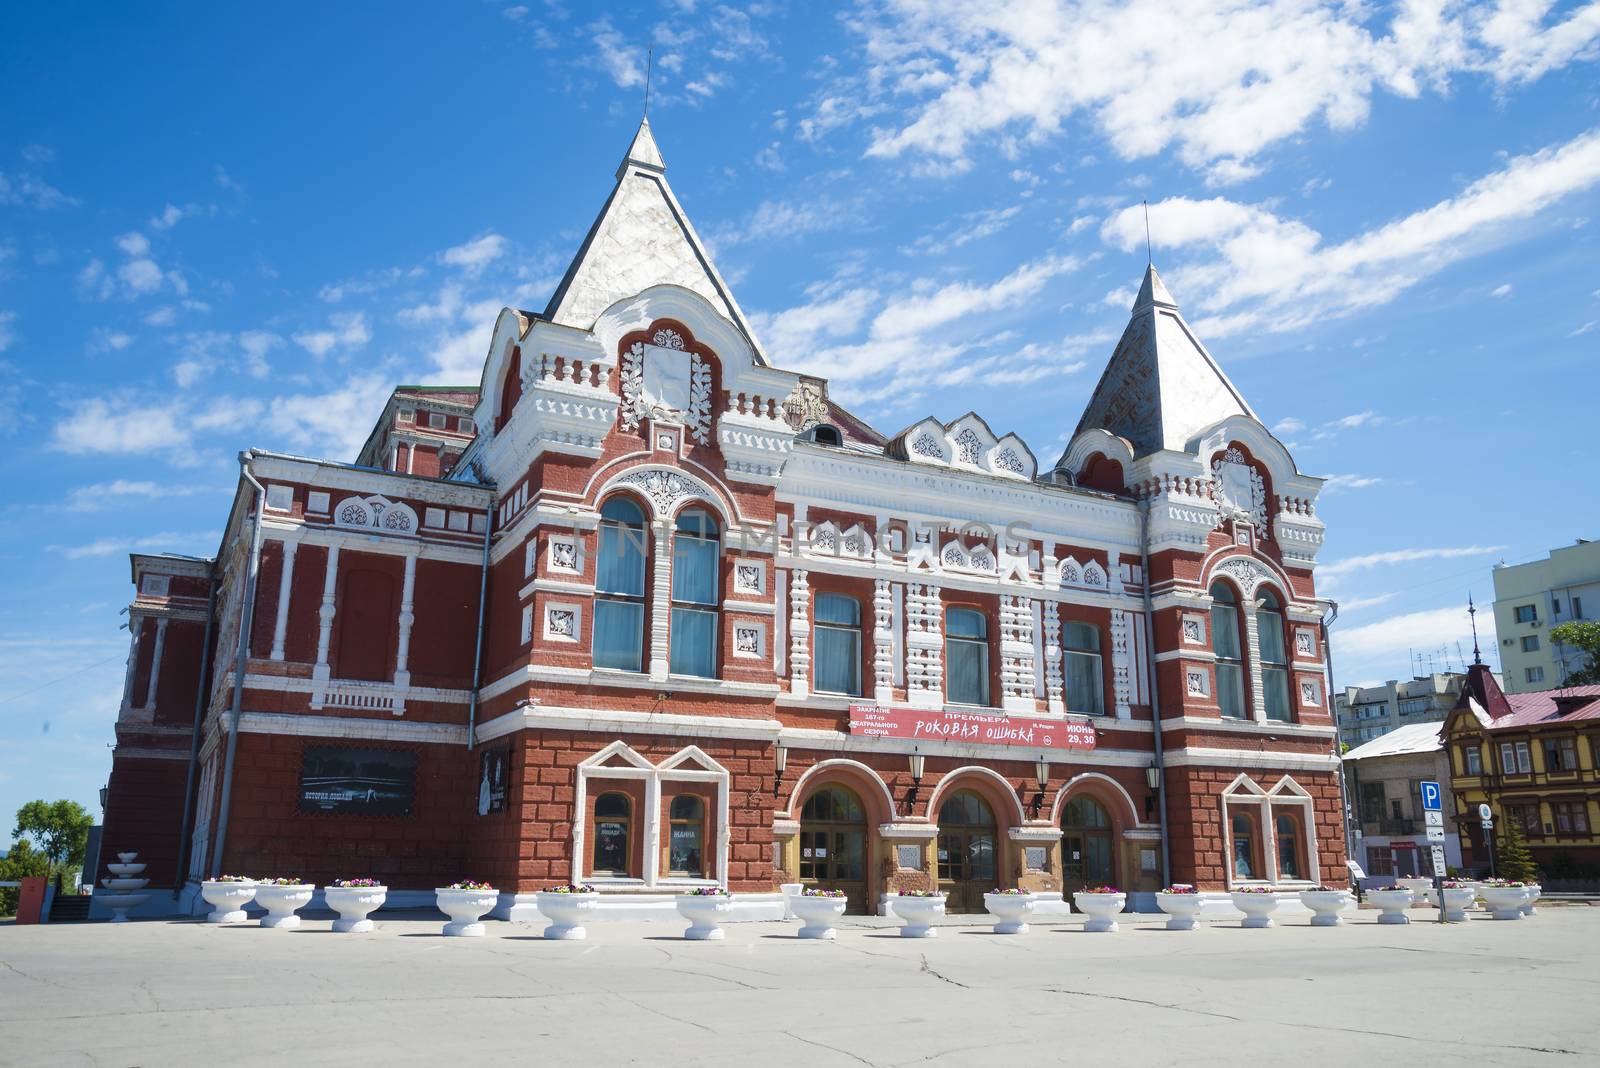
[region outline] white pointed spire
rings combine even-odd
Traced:
[[[641,120],[640,125],[625,157],[615,175],[619,181],[630,165],[641,167],[659,173],[665,172],[666,165],[654,138],[647,118]]]
[[[1099,428],[1129,440],[1137,457],[1163,450],[1185,451],[1194,435],[1233,414],[1257,418],[1245,400],[1185,322],[1176,303],[1152,265],[1147,268],[1127,326],[1074,433]]]

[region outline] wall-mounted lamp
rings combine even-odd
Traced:
[[[906,800],[906,812],[909,816],[914,809],[925,770],[925,757],[914,747],[913,753],[909,755],[909,771],[914,784],[908,792]]]
[[[1147,819],[1153,816],[1156,802],[1156,793],[1161,789],[1161,769],[1152,763],[1145,770],[1145,775],[1147,786],[1150,792],[1145,799],[1145,815]]]
[[[1032,816],[1037,819],[1042,806],[1050,777],[1050,765],[1048,759],[1042,754],[1035,762],[1035,779],[1038,789],[1032,803]]]
[[[786,770],[787,756],[787,748],[780,743],[775,746],[774,757],[774,763],[775,773],[773,789],[773,796],[777,797],[780,791],[780,785]]]

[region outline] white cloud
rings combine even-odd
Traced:
[[[1513,291],[1512,284],[1506,283],[1498,286],[1491,290],[1489,296],[1497,298],[1503,298],[1511,295]]]
[[[265,428],[283,439],[291,448],[328,451],[317,453],[354,459],[395,384],[387,375],[373,374],[351,378],[343,387],[322,393],[282,396],[272,400],[264,418]]]
[[[130,257],[142,257],[148,254],[150,247],[149,241],[143,234],[136,232],[130,232],[115,239],[115,243],[120,250]]]
[[[1329,632],[1337,657],[1348,662],[1381,658],[1392,659],[1403,651],[1416,648],[1453,647],[1456,642],[1471,643],[1471,622],[1465,604],[1406,613],[1349,629],[1334,626]]]
[[[133,294],[148,294],[159,291],[163,277],[162,271],[153,260],[141,258],[128,261],[117,269],[117,276]]]
[[[270,366],[266,359],[266,355],[284,344],[283,339],[276,334],[267,331],[253,330],[240,333],[238,341],[239,347],[245,358],[245,371],[255,378],[264,380],[270,372]]]
[[[78,206],[79,202],[76,198],[68,196],[30,172],[19,173],[12,177],[0,171],[0,205],[23,206],[42,211],[59,210]]]
[[[1324,492],[1337,492],[1343,490],[1354,490],[1366,488],[1384,483],[1384,479],[1377,477],[1363,476],[1352,474],[1335,474],[1327,477],[1323,487]]]
[[[616,30],[609,19],[602,19],[589,27],[599,66],[612,80],[618,88],[627,89],[644,86],[646,59],[645,50],[639,46],[626,44],[623,34]]]
[[[86,544],[74,546],[51,545],[46,547],[48,551],[58,553],[68,560],[107,556],[133,551],[145,550],[156,551],[203,547],[215,541],[217,535],[208,533],[189,533],[163,532],[138,538],[114,537],[103,538]]]
[[[1600,129],[1593,129],[1565,143],[1509,160],[1505,165],[1437,204],[1337,243],[1325,244],[1322,235],[1299,221],[1281,218],[1268,208],[1223,199],[1170,198],[1148,206],[1155,247],[1192,253],[1169,273],[1179,299],[1212,315],[1196,325],[1211,337],[1251,330],[1287,331],[1303,327],[1320,319],[1384,305],[1453,262],[1525,238],[1529,221],[1566,196],[1600,185]],[[1101,229],[1104,241],[1126,251],[1143,250],[1146,230],[1141,206],[1131,205],[1111,216]]]
[[[1438,559],[1450,559],[1484,555],[1504,550],[1505,546],[1488,546],[1472,545],[1461,547],[1411,548],[1358,555],[1320,565],[1317,569],[1318,580],[1329,581],[1359,571],[1381,566]]]
[[[965,170],[981,147],[993,144],[1004,154],[1059,137],[1079,117],[1088,119],[1124,159],[1136,159],[1168,152],[1219,182],[1243,180],[1260,171],[1259,156],[1319,123],[1340,131],[1364,124],[1374,95],[1382,90],[1406,98],[1448,91],[1452,75],[1477,74],[1510,88],[1593,53],[1600,30],[1600,7],[1590,3],[1563,18],[1543,3],[1503,4],[1496,8],[1420,3],[1401,5],[1384,26],[1368,6],[1297,0],[1078,0],[1012,0],[975,6],[954,0],[894,0],[846,23],[864,34],[867,71],[821,91],[801,133],[810,136],[860,117],[876,104],[916,116],[874,130],[869,155],[891,158],[913,153],[940,170]]]
[[[92,354],[120,351],[128,347],[134,340],[132,336],[124,332],[105,328],[97,328],[91,332],[87,350]]]
[[[146,480],[117,479],[112,481],[76,487],[68,494],[64,506],[65,510],[77,512],[100,511],[124,501],[190,496],[214,491],[217,487],[162,483]]]
[[[508,241],[497,233],[488,233],[463,244],[451,248],[440,254],[440,259],[444,264],[461,268],[470,274],[475,275],[490,263],[502,257],[508,251]]]
[[[713,231],[712,243],[719,248],[730,248],[750,242],[769,242],[795,238],[807,234],[837,230],[858,224],[860,220],[855,207],[825,197],[809,202],[782,200],[767,200],[760,203],[740,224],[724,226]]]
[[[303,332],[292,335],[293,340],[319,359],[325,357],[336,348],[354,349],[365,345],[371,338],[371,332],[367,325],[364,312],[334,314],[329,316],[330,328],[324,330]]]
[[[155,452],[186,443],[190,433],[180,425],[176,406],[164,403],[116,403],[104,397],[77,402],[71,414],[56,424],[53,439],[53,447],[72,454],[110,454]]]
[[[1272,433],[1279,435],[1292,434],[1304,430],[1307,426],[1302,420],[1292,417],[1288,417],[1281,420],[1272,427]]]

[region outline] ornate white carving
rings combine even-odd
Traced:
[[[782,405],[784,417],[789,426],[797,432],[802,432],[828,419],[829,411],[821,384],[807,379],[800,382]]]
[[[1301,704],[1309,706],[1320,706],[1321,702],[1318,684],[1313,680],[1302,680],[1300,684]]]
[[[663,348],[675,350],[683,350],[685,346],[683,338],[675,331],[669,328],[663,328],[656,331],[651,340],[653,345]]]
[[[1086,586],[1103,589],[1107,587],[1108,581],[1104,568],[1096,561],[1091,561],[1084,567],[1083,576],[1083,582]]]
[[[911,451],[915,454],[933,459],[943,459],[943,451],[931,433],[924,431],[917,436],[911,443]]]
[[[1045,674],[1048,711],[1059,713],[1064,712],[1062,665],[1061,628],[1058,603],[1051,601],[1045,601],[1043,607]]]
[[[546,633],[548,637],[572,640],[577,640],[577,614],[575,609],[552,607],[547,610],[546,619]]]
[[[947,567],[965,568],[969,566],[968,556],[959,541],[952,540],[945,546],[941,555],[941,562]]]
[[[807,570],[795,569],[790,572],[790,669],[791,693],[797,696],[806,696],[809,692],[811,656],[809,650],[810,625],[809,620],[810,591]]]
[[[986,545],[980,544],[972,548],[969,557],[969,566],[975,570],[990,572],[994,571],[996,567],[995,557]]]
[[[1204,622],[1200,616],[1186,615],[1182,619],[1182,635],[1184,643],[1203,646],[1205,642],[1204,633]]]
[[[415,535],[418,530],[418,518],[414,510],[402,503],[391,502],[379,494],[365,498],[351,497],[341,501],[334,513],[335,526],[383,530],[389,533]]]
[[[982,447],[982,442],[971,426],[962,429],[956,437],[956,457],[959,462],[975,466],[979,466]]]
[[[1316,653],[1314,632],[1309,628],[1296,628],[1295,634],[1296,648],[1296,656],[1305,659],[1315,659]]]
[[[1222,518],[1238,517],[1247,519],[1254,524],[1262,538],[1270,538],[1264,481],[1258,469],[1236,448],[1229,448],[1211,462],[1214,475],[1213,492]]]
[[[550,563],[552,570],[574,572],[578,570],[576,541],[570,538],[552,537],[550,544]]]
[[[859,524],[853,526],[844,532],[840,550],[847,555],[860,557],[867,555],[869,548],[869,540]]]
[[[1110,613],[1111,629],[1114,705],[1117,718],[1130,718],[1132,682],[1131,631],[1130,612],[1114,608]]]
[[[644,343],[635,343],[622,355],[619,376],[619,388],[622,401],[618,414],[620,428],[624,431],[634,431],[649,411],[644,396],[643,381]]]
[[[1263,565],[1250,557],[1231,557],[1215,567],[1214,573],[1228,576],[1236,582],[1246,598],[1252,597],[1259,582],[1272,580],[1272,573]]]
[[[690,387],[690,400],[688,409],[685,413],[691,439],[702,445],[709,444],[712,425],[712,376],[710,366],[697,352],[691,356]]]
[[[652,468],[645,468],[629,472],[618,479],[618,483],[636,488],[648,497],[658,514],[666,516],[680,499],[688,497],[712,501],[712,495],[708,489],[696,481],[674,471]]]
[[[760,594],[765,593],[765,567],[762,563],[740,561],[735,564],[734,573],[734,590],[739,593]]]
[[[1081,585],[1083,581],[1083,575],[1081,567],[1075,559],[1069,556],[1059,564],[1060,582],[1065,585]]]
[[[837,554],[839,547],[839,538],[837,527],[830,520],[814,527],[811,532],[809,540],[809,550],[814,553],[822,553]]]
[[[999,451],[994,460],[995,467],[1018,474],[1026,474],[1026,466],[1014,449],[1007,447]]]
[[[709,443],[712,426],[712,376],[709,364],[699,353],[689,352],[689,396],[687,408],[681,412],[650,401],[646,387],[645,363],[648,356],[644,342],[636,342],[623,353],[620,360],[619,387],[621,402],[618,413],[619,427],[625,431],[634,431],[643,419],[650,417],[684,421],[693,440],[702,445]],[[661,329],[652,337],[652,344],[659,348],[683,352],[685,343],[680,335],[670,329]]]
[[[890,580],[885,579],[875,579],[873,604],[874,626],[873,636],[874,648],[873,666],[874,670],[874,699],[881,703],[887,703],[892,700],[892,647],[893,637],[892,618],[893,598]]]
[[[1189,696],[1209,697],[1208,673],[1202,668],[1191,668],[1185,668],[1186,691]]]
[[[906,679],[908,703],[918,707],[939,707],[943,705],[942,628],[942,610],[939,587],[925,583],[912,583],[908,586],[906,609]]]
[[[734,627],[734,655],[741,658],[759,659],[765,656],[765,628],[759,623],[737,623]]]
[[[1032,605],[1029,599],[1018,595],[1002,594],[1000,599],[1001,675],[1003,706],[1011,710],[1030,711],[1035,707],[1034,649]]]

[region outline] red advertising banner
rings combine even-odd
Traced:
[[[952,741],[1043,749],[1094,749],[1096,744],[1096,733],[1093,724],[1031,718],[1014,718],[1001,714],[885,707],[878,705],[851,705],[849,730],[852,735]]]

